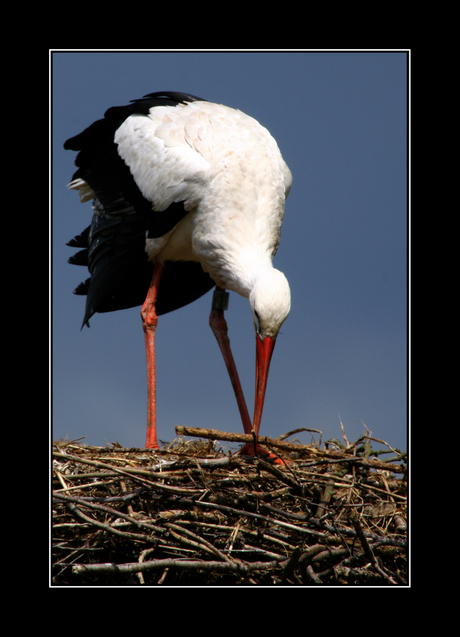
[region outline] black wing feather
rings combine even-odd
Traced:
[[[96,121],[81,133],[65,142],[64,148],[79,151],[75,163],[78,169],[72,179],[80,178],[89,184],[95,195],[93,205],[95,212],[90,226],[67,244],[73,247],[83,248],[68,260],[71,264],[88,266],[91,276],[77,287],[75,293],[87,296],[83,326],[95,312],[108,312],[140,305],[144,302],[153,271],[153,265],[148,259],[145,249],[146,231],[150,238],[161,237],[169,231],[187,214],[182,202],[174,203],[164,211],[153,211],[151,202],[144,198],[137,186],[128,167],[118,154],[114,138],[115,132],[127,117],[134,113],[148,114],[150,108],[161,105],[173,105],[201,99],[190,94],[171,92],[151,93],[126,106],[109,108],[103,119]],[[213,287],[214,283],[197,262],[167,262],[158,293],[156,309],[159,315],[175,310],[197,299]]]

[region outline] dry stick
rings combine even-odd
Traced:
[[[106,506],[89,502],[81,498],[74,496],[69,496],[58,493],[55,493],[53,497],[64,502],[66,505],[70,503],[74,504],[94,510],[106,513],[115,517],[125,519],[140,529],[145,528],[162,533],[165,533],[163,528],[150,523],[139,520],[129,515]],[[91,521],[91,523],[97,522],[92,518],[88,517],[86,521]]]
[[[66,502],[66,505],[71,512],[77,517],[92,525],[105,531],[123,538],[133,540],[144,542],[152,542],[157,541],[157,538],[152,538],[147,535],[122,532],[106,524],[100,522],[86,515],[71,502]]]
[[[341,556],[347,557],[351,554],[348,548],[335,548],[325,547],[325,550],[318,553],[312,558],[311,563],[318,563],[325,559],[330,559],[336,557],[343,557]]]
[[[235,562],[210,561],[171,559],[163,559],[143,562],[119,564],[110,563],[92,564],[80,564],[72,566],[72,572],[77,575],[87,573],[136,573],[142,571],[171,568],[177,568],[185,570],[202,570],[218,572],[234,572],[244,574],[256,570],[272,570],[284,564],[276,561],[247,563]]]
[[[237,523],[234,527],[225,547],[228,552],[228,556],[230,557],[231,552],[233,548],[234,543],[240,530],[241,522],[239,519]]]
[[[316,429],[307,428],[301,427],[302,428],[297,428],[279,436],[278,439],[280,441],[284,440],[294,434],[306,431],[307,432],[320,434],[320,440],[318,444],[320,445],[321,443],[322,432],[320,430]]]
[[[122,480],[120,480],[120,485],[123,493],[126,494],[128,493],[128,488],[127,490],[126,483]],[[128,503],[127,508],[128,508],[128,512],[131,517],[135,517],[134,509],[130,503]]]
[[[170,529],[169,534],[174,538],[179,541],[179,543],[183,544],[188,547],[190,547],[196,551],[200,552],[201,551],[214,555],[214,552],[212,551],[206,546],[200,542],[197,542],[188,538],[184,537],[180,534]]]
[[[203,538],[195,534],[182,526],[171,523],[167,523],[165,526],[169,528],[172,535],[177,539],[196,548],[207,551],[207,552],[215,555],[226,562],[230,562],[233,561],[220,551],[209,542]],[[187,536],[187,538],[183,538],[182,533]]]
[[[198,506],[222,511],[222,512],[240,517],[244,516],[259,519],[268,523],[315,536],[326,539],[328,538],[328,534],[320,531],[324,531],[335,534],[340,533],[349,537],[354,537],[357,535],[356,531],[350,528],[342,527],[335,527],[311,518],[308,519],[308,523],[322,530],[318,531],[287,523],[270,517],[223,505],[197,500],[189,500],[185,498],[181,498],[178,502],[179,505],[186,505],[194,507]],[[363,534],[373,540],[377,540],[381,543],[387,545],[396,546],[404,548],[407,544],[405,539],[399,538],[387,538],[368,532],[363,532]]]
[[[157,583],[157,585],[162,585],[164,582],[167,575],[169,571],[169,567],[166,567],[164,570],[163,574],[162,574]],[[139,575],[141,575],[140,572]]]
[[[323,583],[319,576],[314,572],[312,566],[308,564],[306,571],[309,576],[314,583],[322,585]]]
[[[111,465],[96,461],[89,460],[75,456],[53,452],[53,456],[56,457],[64,458],[73,462],[87,464],[101,468],[107,469],[123,476],[128,477],[150,487],[169,493],[173,493],[179,495],[199,495],[204,493],[205,489],[194,490],[166,485],[146,479],[146,478],[142,476],[151,477],[152,473],[148,471],[127,468],[123,469],[119,469]]]
[[[329,450],[320,450],[312,446],[300,444],[282,442],[277,439],[270,438],[265,436],[258,436],[258,443],[262,445],[272,446],[287,451],[291,451],[299,453],[307,453],[322,458],[332,458],[344,461],[358,463],[363,466],[378,469],[382,469],[396,473],[405,473],[407,469],[403,466],[375,460],[366,460],[357,456],[352,456],[346,453]],[[176,434],[185,436],[198,437],[215,440],[234,442],[253,443],[253,438],[252,434],[235,434],[212,429],[204,429],[180,426],[176,426]]]
[[[282,482],[286,484],[294,490],[301,491],[302,489],[301,485],[295,480],[291,478],[287,475],[281,471],[275,466],[261,459],[258,459],[258,463],[260,468],[270,473]]]
[[[181,498],[178,504],[196,507],[197,506],[214,509],[240,517],[243,516],[254,518],[264,521],[269,524],[276,525],[310,535],[326,538],[327,534],[314,530],[291,524],[272,518],[251,512],[213,503],[200,501],[198,500],[194,501]]]
[[[297,566],[301,555],[303,550],[303,540],[302,543],[298,546],[292,551],[291,555],[287,561],[283,573],[283,579],[288,580],[294,580],[294,582],[298,584],[303,584],[299,578],[295,573],[295,569]]]
[[[318,504],[317,509],[315,516],[317,518],[321,518],[327,511],[327,506],[334,492],[334,480],[330,479],[325,486],[321,500]]]
[[[385,572],[379,564],[371,548],[363,531],[360,523],[359,518],[356,512],[351,512],[350,518],[356,531],[358,537],[360,541],[364,551],[367,557],[371,563],[374,569],[386,580],[390,583],[394,585],[398,583],[389,575]]]
[[[220,510],[225,513],[229,513],[233,515],[257,518],[269,523],[281,526],[319,537],[326,537],[326,535],[320,531],[316,531],[299,526],[286,523],[276,519],[223,505],[199,501],[195,501],[181,498],[181,502],[185,504]],[[101,505],[91,503],[81,498],[68,496],[57,493],[54,494],[56,498],[70,503],[74,502],[82,506],[95,509],[106,512],[119,517],[128,519],[132,523],[139,527],[144,527],[158,531],[163,532],[162,528],[135,519],[114,509]],[[383,543],[398,546],[406,546],[405,540],[393,538],[380,538]],[[331,532],[338,532],[335,528],[322,523],[318,525],[319,529]],[[357,532],[350,529],[342,528],[340,530],[347,535],[355,535]],[[85,516],[85,521],[96,525],[94,519]],[[372,539],[376,539],[375,534],[367,533],[366,535]],[[316,521],[311,518],[307,520],[315,526],[317,525]],[[110,527],[106,527],[112,531],[116,531]]]
[[[225,432],[213,429],[196,428],[180,426],[176,426],[176,434],[185,436],[198,437],[214,440],[218,440],[232,442],[253,443],[254,441],[253,434],[240,434]],[[302,447],[309,449],[310,448],[303,445],[299,445],[294,443],[290,443],[280,442],[279,440],[259,435],[257,439],[260,444],[269,444],[287,450],[297,450]]]

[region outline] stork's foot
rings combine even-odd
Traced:
[[[149,440],[148,438],[145,446],[148,450],[149,449],[159,450],[160,448],[157,441],[155,440]]]
[[[258,444],[254,445],[253,443],[247,443],[239,450],[238,454],[251,456],[258,457],[266,462],[268,462],[271,464],[286,466],[286,462],[277,455],[269,451]]]

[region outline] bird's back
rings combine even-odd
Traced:
[[[159,209],[181,199],[189,214],[170,235],[159,240],[148,241],[147,249],[152,260],[173,260],[182,258],[198,260],[219,286],[234,290],[245,296],[249,293],[250,282],[246,274],[253,271],[258,261],[270,264],[278,246],[286,196],[291,186],[292,176],[282,157],[276,142],[267,130],[251,117],[230,107],[198,100],[175,108],[154,108],[147,117],[134,116],[125,121],[116,134],[119,152],[129,166],[142,192]]]
[[[82,201],[94,197],[92,225],[70,244],[83,248],[70,262],[89,266],[91,277],[77,288],[76,293],[88,295],[84,323],[94,313],[114,310],[141,304],[145,297],[156,259],[167,262],[157,300],[157,314],[163,314],[193,301],[216,284],[248,296],[258,264],[269,265],[278,247],[285,200],[291,185],[292,178],[275,141],[267,130],[251,117],[235,109],[205,101],[190,95],[174,93],[154,93],[125,107],[115,107],[79,135],[67,141],[64,147],[79,151],[71,187],[79,189]]]
[[[146,116],[152,108],[168,107],[198,99],[191,95],[176,93],[154,93],[127,106],[110,108],[105,114],[104,119],[98,120],[78,135],[66,141],[64,148],[79,151],[75,162],[78,169],[73,176],[71,186],[80,190],[82,200],[93,198],[94,213],[91,225],[68,244],[81,250],[68,261],[74,264],[88,266],[91,277],[78,286],[74,293],[88,296],[83,324],[96,312],[106,312],[135,306],[143,303],[154,268],[145,251],[146,234],[151,238],[160,237],[167,233],[187,214],[183,201],[174,202],[160,210],[153,210],[151,201],[144,197],[129,167],[120,156],[115,139],[116,132],[127,118],[136,113]],[[190,303],[213,287],[214,282],[202,269],[199,263],[187,262],[167,263],[157,301],[157,314],[163,314]]]

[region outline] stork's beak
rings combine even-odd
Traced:
[[[264,402],[270,363],[276,340],[275,338],[267,337],[263,339],[258,335],[256,335],[256,385],[255,402],[253,426],[254,433],[258,436]]]

